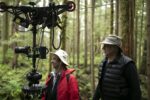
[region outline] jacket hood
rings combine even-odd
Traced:
[[[75,70],[76,69],[71,68],[67,68],[69,69],[65,70],[65,75],[73,73]]]

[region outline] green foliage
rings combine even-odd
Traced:
[[[11,70],[10,66],[10,62],[12,62],[13,54],[13,49],[9,47],[7,54],[7,56],[9,64],[5,65],[0,65],[0,100],[20,100],[21,90],[22,85],[24,85],[26,79],[24,77],[29,70],[30,69],[26,67],[28,66],[22,67],[22,63],[24,65],[28,65],[32,66],[31,61],[31,59],[27,60],[27,58],[23,55],[19,55],[18,62],[19,62],[18,66],[20,66],[16,69]],[[81,7],[81,16],[80,14],[81,22],[81,35],[80,48],[80,69],[75,66],[73,67],[78,70],[76,72],[79,83],[80,93],[83,100],[87,100],[93,96],[91,96],[91,92],[90,67],[90,37],[91,33],[88,29],[88,39],[89,37],[88,44],[88,67],[86,68],[83,66],[84,62],[84,21],[83,23],[84,18],[84,14],[83,1],[80,2],[82,2]],[[106,8],[106,3],[110,4],[108,0],[96,0],[96,3],[97,7],[95,8],[94,27],[94,31],[95,35],[94,40],[94,44],[96,41],[95,48],[100,46],[99,42],[100,42],[103,37],[109,33],[110,27],[110,9],[109,4]],[[73,46],[76,46],[76,41],[74,43],[73,40],[74,36],[76,40],[76,32],[74,28],[76,27],[76,18],[73,14],[73,11],[72,13],[68,13],[67,32],[67,39],[66,37],[67,43],[67,47],[70,58],[70,63],[72,63],[73,62],[72,53]],[[32,45],[32,33],[26,32],[21,34],[20,32],[14,34],[10,37],[8,41],[0,41],[0,46],[2,43],[7,44],[11,47],[11,45],[15,42],[17,42],[17,45],[20,46]],[[143,12],[142,9],[142,1],[144,0],[137,0],[136,3],[136,16],[138,16],[138,20],[137,25],[138,29],[137,30],[138,34],[137,39],[137,44],[141,44],[142,45],[137,47],[137,51],[139,48],[143,47],[144,42],[141,38],[141,36],[144,37],[145,31],[145,21],[143,21],[143,31],[142,33],[140,28],[141,26],[141,17]],[[140,76],[141,82],[142,97],[143,99],[141,100],[147,100],[147,80],[146,76]],[[47,59],[44,63],[39,63],[37,64],[42,72],[43,77],[41,81],[44,82],[47,76],[48,70],[48,65],[49,63]],[[99,49],[96,49],[95,52],[94,60],[95,64],[99,64],[99,63],[101,59],[102,53],[100,53]],[[21,5],[25,5],[29,2],[38,2],[41,0],[21,0],[20,3]],[[12,4],[16,5],[15,3],[19,0],[8,0],[8,1],[10,5]],[[97,77],[98,73],[98,67],[99,66],[95,65],[95,78]],[[50,39],[46,38],[44,40],[47,47],[49,46],[49,40]],[[37,34],[37,40],[39,39],[40,35],[41,34]],[[0,54],[0,61],[1,63],[2,57]],[[89,5],[88,6],[88,11],[91,9]],[[89,15],[89,19],[87,20],[90,20],[90,14],[92,14],[88,12]],[[0,48],[0,53],[1,55],[2,53],[1,48],[1,47]],[[3,29],[2,24],[0,30]],[[144,14],[144,20],[146,15],[147,14]],[[75,20],[75,22],[73,25],[73,20]],[[91,22],[87,24],[90,26]],[[75,63],[76,61],[77,60],[75,56]],[[2,19],[1,22],[3,22]],[[57,3],[60,1],[56,2]]]
[[[140,75],[140,80],[141,90],[142,96],[142,100],[148,100],[148,94],[147,87],[148,89],[147,84],[147,76],[143,75]]]
[[[21,89],[25,82],[25,77],[23,76],[27,73],[28,69],[29,68],[21,68],[13,70],[12,69],[7,66],[9,65],[0,65],[0,70],[1,68],[0,73],[0,100],[19,100],[21,93]]]
[[[76,69],[75,73],[76,71],[77,81],[78,79],[79,89],[80,95],[82,100],[91,100],[92,96],[91,91],[91,86],[92,88],[91,83],[91,73],[89,64],[87,68],[85,68],[82,64],[79,69],[77,66],[69,66],[75,68]],[[95,67],[95,72],[97,78],[98,72],[97,68],[98,70],[98,65],[93,66]]]
[[[91,88],[90,79],[89,81],[90,77],[89,71],[88,67],[86,71],[84,67],[83,69],[83,66],[80,66],[81,68],[75,72],[77,72],[77,77],[79,85],[80,94],[82,99],[84,100],[88,100],[91,96],[91,90],[90,92]],[[85,93],[86,91],[86,95]]]

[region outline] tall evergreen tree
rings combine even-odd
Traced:
[[[113,1],[115,0],[111,0],[111,13],[110,20],[111,18],[110,23],[110,34],[113,34],[114,26],[113,28],[114,16],[114,5]]]
[[[88,58],[87,60],[88,56],[87,58],[88,47],[87,49],[88,45],[88,23],[87,25],[88,17],[88,6],[87,8],[88,5],[87,0],[85,0],[85,16],[84,14],[85,18],[84,17],[85,21],[85,33],[84,37],[85,39],[84,44],[85,42],[84,47],[85,45],[84,52],[84,67],[87,67]]]
[[[80,60],[80,0],[77,0],[77,5],[76,3],[77,7],[77,65],[79,68]]]
[[[119,28],[121,36],[123,40],[123,45],[122,43],[124,53],[132,58],[133,58],[133,46],[134,48],[133,43],[133,31],[134,27],[132,26],[134,26],[134,22],[133,17],[134,19],[133,12],[134,14],[133,6],[134,0],[121,0],[120,2],[119,0],[119,5],[120,17],[119,15],[120,19],[120,30]]]
[[[6,55],[7,53],[8,47],[7,40],[8,42],[9,30],[9,19],[8,12],[7,12],[3,14],[3,18],[2,27],[2,63],[7,63],[7,59],[8,60],[6,56],[8,55]],[[5,0],[6,3],[9,3],[7,2],[9,1]]]
[[[147,82],[148,90],[148,100],[150,99],[150,84],[149,86],[150,82],[150,5],[149,7],[150,3],[150,0],[146,0],[146,2],[147,6],[146,4],[147,10],[147,22],[146,20],[147,24],[146,26],[148,27],[146,27],[147,31],[147,40],[146,38],[147,42],[147,69],[148,83]]]
[[[62,33],[62,40],[61,38],[62,42],[62,49],[65,50],[66,50],[66,34],[67,20],[67,12],[64,12],[62,16],[62,30],[61,35]],[[64,5],[67,1],[68,0],[63,0]]]
[[[90,58],[91,62],[91,87],[92,85],[91,89],[92,95],[93,95],[95,87],[94,73],[94,22],[95,8],[95,0],[91,0],[92,9],[91,10],[91,15],[92,13],[91,18],[91,52],[90,50],[91,54],[91,58],[90,56],[91,60]]]
[[[119,0],[116,0],[116,6],[115,4],[116,11],[115,9],[116,14],[115,21],[115,34],[118,35],[119,33]]]

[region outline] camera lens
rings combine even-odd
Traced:
[[[15,53],[21,53],[28,54],[30,50],[30,47],[28,46],[24,46],[26,47],[15,47]]]

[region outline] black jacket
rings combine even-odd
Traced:
[[[107,64],[108,65],[110,65],[114,66],[118,65],[118,61],[121,61],[119,60],[125,57],[126,60],[126,56],[122,55],[116,59],[112,62],[111,63],[107,63],[107,59],[102,62],[102,72],[101,70],[99,81],[94,95],[93,100],[100,100],[98,99],[102,98],[102,100],[141,100],[141,93],[140,89],[139,80],[137,72],[136,67],[133,61],[129,59],[127,61],[121,68],[123,69],[119,72],[117,74],[121,72],[122,70],[122,74],[120,74],[121,78],[126,80],[125,81],[123,84],[126,90],[127,88],[128,90],[127,94],[124,95],[126,96],[119,96],[120,94],[118,91],[118,96],[117,98],[113,97],[110,96],[115,94],[116,93],[111,90],[113,90],[113,87],[114,89],[115,91],[119,86],[119,84],[118,83],[114,84],[113,85],[113,82],[118,80],[114,80],[116,79],[116,77],[113,79],[113,73],[112,76],[108,77],[106,77],[108,73],[108,66],[106,69]],[[107,86],[104,84],[108,84],[107,83],[103,81],[105,80],[110,79],[112,78],[112,83],[108,83],[110,85],[112,85],[112,86],[112,88],[108,88],[111,86]],[[108,91],[112,91],[112,92],[107,92],[105,88],[109,89],[108,90]],[[109,70],[113,71],[115,69],[109,69]],[[113,86],[114,85],[116,86],[114,88]],[[116,74],[116,73],[114,74],[115,76]]]

